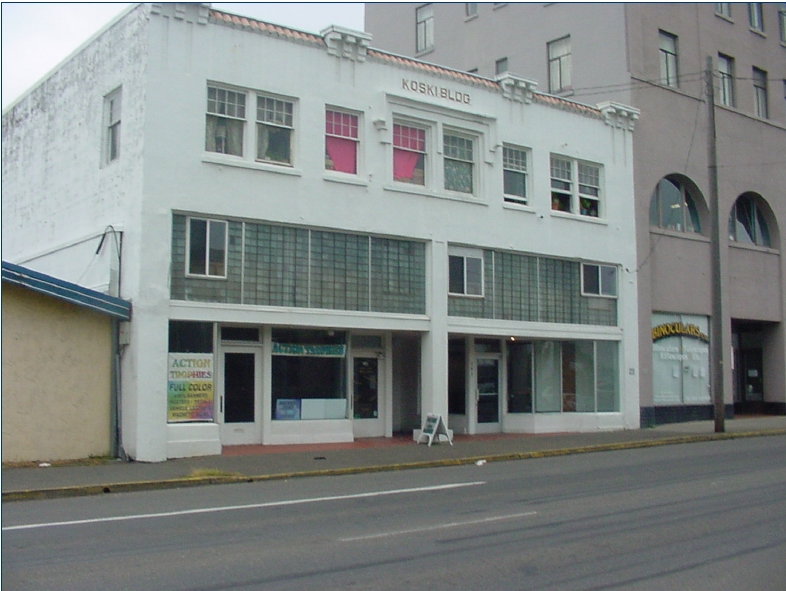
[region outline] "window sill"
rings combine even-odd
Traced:
[[[503,208],[518,211],[529,213],[536,213],[535,209],[530,205],[521,203],[517,203],[508,201],[503,201]]]
[[[417,188],[416,186],[411,186],[399,184],[388,184],[383,187],[383,190],[422,196],[448,200],[487,206],[486,202],[475,196],[465,196],[460,193],[440,193],[432,191],[424,187]]]
[[[476,12],[475,14],[469,15],[465,17],[464,21],[467,22],[474,20],[478,18],[478,14]]]
[[[270,164],[262,162],[250,161],[236,157],[210,153],[203,153],[202,161],[206,163],[256,170],[265,171],[294,176],[302,176],[302,171],[291,167]]]
[[[579,215],[573,213],[556,210],[549,210],[552,217],[572,220],[607,226],[608,222],[604,219],[595,217]]]
[[[761,246],[753,244],[745,243],[740,242],[729,239],[729,247],[738,249],[742,250],[746,250],[764,253],[769,254],[778,255],[779,251],[770,247]]]
[[[448,292],[448,296],[452,298],[468,299],[481,300],[485,299],[485,295],[480,295],[464,294],[454,293]]]
[[[418,58],[433,52],[434,50],[434,46],[430,47],[418,52],[416,52],[415,57]]]
[[[734,24],[734,20],[730,17],[722,14],[716,13],[715,12],[715,16],[729,23]]]
[[[693,232],[687,232],[674,230],[670,230],[652,226],[649,227],[650,233],[659,235],[696,241],[710,243],[710,239],[702,234]]]
[[[223,276],[225,277],[217,276],[201,275],[186,273],[185,276],[186,279],[194,279],[216,281],[227,281],[229,277]]]
[[[330,171],[325,171],[323,178],[326,181],[359,186],[368,186],[369,182],[361,177],[347,173],[341,173]]]
[[[766,39],[767,37],[766,33],[764,31],[749,27],[749,31],[761,37]]]

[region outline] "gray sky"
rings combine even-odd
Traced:
[[[97,31],[125,9],[129,3],[18,3],[2,2],[2,105],[3,109],[38,81]],[[215,8],[302,30],[318,33],[322,29],[332,24],[359,30],[364,28],[364,3],[214,3]]]

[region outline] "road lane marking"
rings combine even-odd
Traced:
[[[186,510],[123,516],[108,517],[45,523],[8,526],[2,526],[2,532],[11,531],[100,523],[148,519],[166,517],[212,513],[238,510],[267,508],[341,500],[355,499],[423,492],[428,492],[483,485],[486,481],[477,481],[475,482],[440,485],[352,494],[280,501],[252,504]]]
[[[344,538],[339,538],[339,541],[344,542],[363,541],[410,534],[462,526],[480,524],[510,519],[532,516],[537,514],[536,510],[527,512],[493,517],[474,520],[455,522],[411,529],[407,530],[402,530]]]

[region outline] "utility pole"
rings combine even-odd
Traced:
[[[708,111],[708,156],[709,194],[711,221],[711,257],[712,313],[710,333],[710,371],[714,413],[714,429],[717,434],[725,431],[724,380],[723,316],[720,230],[721,226],[721,215],[718,191],[717,150],[713,64],[713,57],[707,56],[706,80]]]

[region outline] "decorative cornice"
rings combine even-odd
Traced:
[[[320,32],[321,35],[327,47],[328,54],[333,55],[337,57],[359,62],[365,62],[367,53],[372,38],[371,34],[350,29],[334,25],[333,24]]]
[[[640,110],[632,107],[611,101],[600,103],[597,106],[603,115],[605,123],[610,126],[625,129],[629,131],[634,131],[636,120],[639,118]]]
[[[537,81],[516,76],[508,72],[506,72],[494,78],[502,90],[503,97],[507,99],[528,104],[532,102],[533,94],[537,86]]]

